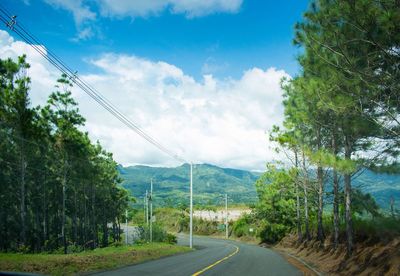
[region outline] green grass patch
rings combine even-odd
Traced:
[[[187,252],[191,250],[187,247],[180,246],[163,243],[155,243],[139,245],[101,248],[91,251],[87,251],[75,254],[28,254],[0,253],[0,271],[11,271],[39,273],[49,275],[71,275],[79,273],[111,269],[123,266],[139,263],[144,261],[151,260],[166,256]]]

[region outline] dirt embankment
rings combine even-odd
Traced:
[[[275,248],[298,258],[309,264],[321,273],[332,275],[400,275],[400,238],[396,238],[386,243],[378,242],[369,242],[357,243],[354,253],[351,257],[346,257],[346,249],[343,243],[335,250],[329,237],[324,243],[313,240],[307,242],[297,243],[297,235],[289,235],[282,240]]]

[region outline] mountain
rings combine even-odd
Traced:
[[[368,170],[367,170],[359,176],[354,179],[354,187],[359,189],[365,193],[370,193],[375,199],[380,207],[386,211],[390,209],[390,198],[393,197],[395,201],[395,205],[396,209],[400,209],[400,174],[388,174],[384,173],[378,174]]]
[[[199,164],[194,166],[193,172],[194,198],[194,204],[206,204],[223,205],[223,194],[228,193],[231,203],[248,203],[255,202],[257,199],[254,183],[261,174],[242,170],[223,168],[208,164]],[[150,180],[153,176],[153,184],[155,204],[160,205],[176,205],[180,203],[187,204],[189,200],[189,175],[190,169],[188,163],[178,167],[172,168],[140,166],[135,166],[125,167],[119,166],[119,170],[123,181],[122,186],[131,191],[134,197],[141,200],[146,190],[150,190]],[[400,209],[400,175],[396,174],[378,174],[367,170],[353,180],[353,187],[361,190],[365,193],[370,193],[376,200],[380,207],[387,211],[390,207],[390,198],[394,196],[396,209]],[[326,191],[331,191],[331,185],[326,185]]]
[[[238,203],[244,203],[255,202],[257,198],[254,183],[260,174],[242,170],[223,168],[208,164],[196,164],[193,168],[193,184],[194,204],[210,204],[221,205],[223,202],[223,194],[228,193],[231,202]],[[173,168],[152,167],[144,166],[135,166],[125,167],[119,166],[120,175],[123,180],[122,186],[131,191],[136,198],[142,198],[146,190],[150,190],[150,180],[153,176],[153,187],[155,202],[161,202],[160,205],[175,205],[179,203],[187,204],[189,199],[189,180],[190,167],[187,163],[181,166]]]

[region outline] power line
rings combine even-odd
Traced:
[[[77,72],[74,72],[59,58],[50,50],[46,49],[46,53],[40,45],[45,45],[41,43],[23,27],[16,22],[16,16],[11,16],[0,4],[0,20],[12,31],[18,34],[21,38],[38,52],[42,56],[69,78],[75,84],[79,87],[105,109],[125,125],[147,141],[152,144],[163,152],[175,159],[181,162],[185,162],[190,164],[190,240],[190,248],[192,248],[193,242],[193,237],[192,233],[193,229],[192,225],[193,209],[192,181],[193,179],[192,172],[193,164],[180,157],[145,132],[117,109],[115,106],[99,93],[91,86],[78,77]]]
[[[7,12],[0,4],[0,20],[11,30],[17,34],[37,52],[60,71],[68,77],[75,84],[105,109],[130,129],[162,151],[166,154],[179,161],[190,163],[185,160],[164,146],[154,138],[145,132],[122,113],[107,99],[103,96],[94,88],[87,83],[78,76],[76,70],[75,72],[69,67],[56,55],[50,50],[42,46],[43,44],[26,30],[23,26],[16,21],[16,17]]]

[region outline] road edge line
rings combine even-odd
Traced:
[[[283,255],[285,255],[296,260],[304,265],[318,276],[322,276],[325,274],[318,271],[318,270],[311,265],[307,263],[307,262],[296,256],[288,252],[281,250],[276,250]]]

